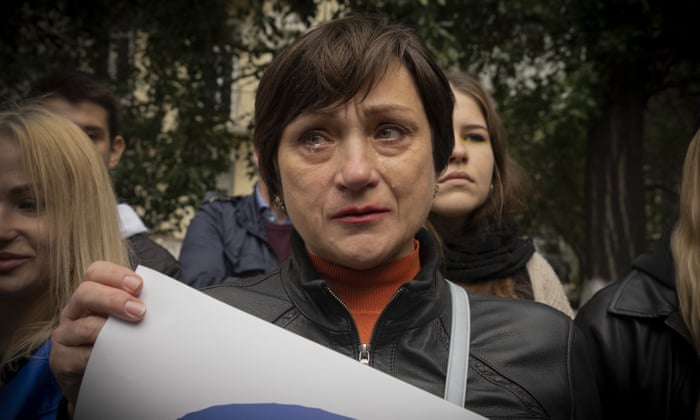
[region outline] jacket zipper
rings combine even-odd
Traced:
[[[358,359],[361,364],[365,365],[369,365],[370,359],[370,344],[360,344],[359,347],[359,355]]]
[[[326,286],[325,288],[330,295],[343,307],[346,313],[353,322],[355,335],[358,351],[358,361],[364,365],[370,365],[371,347],[370,343],[361,343],[356,325],[354,325],[354,320],[350,311],[346,304],[335,294],[331,288]],[[384,310],[394,301],[397,296],[403,293],[405,289],[399,288],[388,301],[385,306]],[[381,313],[378,319],[383,315]],[[372,335],[374,335],[374,330]]]

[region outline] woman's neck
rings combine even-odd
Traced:
[[[385,306],[401,285],[413,279],[420,270],[419,245],[415,240],[413,252],[407,256],[375,268],[367,270],[356,270],[334,264],[320,257],[308,254],[319,276],[328,282],[331,289],[348,308],[356,324],[362,343],[369,343],[374,325]]]
[[[469,219],[464,215],[452,217],[450,216],[444,216],[433,213],[430,218],[430,221],[440,237],[445,239],[458,237],[462,236],[466,228]]]

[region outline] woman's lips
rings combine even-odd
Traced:
[[[473,183],[474,181],[469,175],[463,172],[454,172],[447,174],[438,180],[439,183],[452,183],[456,184]]]
[[[12,254],[4,253],[0,255],[0,274],[6,273],[13,270],[28,261],[31,257]]]
[[[370,206],[356,207],[346,207],[333,214],[332,219],[343,223],[356,224],[366,223],[374,221],[382,217],[390,211],[385,208],[377,206]]]

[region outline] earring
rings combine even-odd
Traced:
[[[439,191],[439,186],[437,183],[434,188],[433,197],[434,198],[435,198]]]
[[[287,210],[284,201],[278,196],[276,196],[273,201],[274,201],[274,203],[280,210],[286,214]]]

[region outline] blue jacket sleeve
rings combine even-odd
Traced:
[[[188,228],[182,244],[179,258],[185,282],[193,287],[200,288],[219,283],[226,277],[226,263],[224,251],[224,241],[222,237],[221,227],[223,223],[221,213],[209,203],[204,203],[197,211]]]

